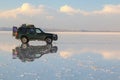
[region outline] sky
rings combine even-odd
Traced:
[[[83,30],[90,30],[105,31],[109,30],[116,31],[120,31],[120,0],[49,0],[12,0],[10,1],[0,0],[0,27],[6,27],[19,26],[24,23],[29,24],[33,24],[37,27],[53,29],[58,29]]]

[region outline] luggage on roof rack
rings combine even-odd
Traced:
[[[25,26],[27,27],[32,28],[35,28],[35,26],[31,24],[29,25]]]
[[[35,28],[36,27],[32,24],[27,24],[29,25],[23,24],[22,23],[21,27],[31,28]]]
[[[19,27],[26,27],[26,24],[23,24]]]

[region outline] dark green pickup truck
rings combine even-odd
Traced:
[[[33,25],[29,25],[23,24],[21,27],[17,28],[18,27],[13,27],[13,37],[14,35],[16,39],[20,39],[22,43],[27,43],[32,40],[35,40],[46,41],[47,44],[51,44],[54,39],[55,42],[58,38],[57,34],[46,33],[39,28],[37,28]]]

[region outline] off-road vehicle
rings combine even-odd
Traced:
[[[31,25],[21,24],[23,25],[18,28],[14,26],[13,29],[13,37],[14,35],[16,39],[20,39],[22,43],[27,43],[32,40],[37,40],[46,41],[47,44],[51,44],[54,39],[55,42],[58,38],[57,34],[46,33],[39,28],[37,28],[33,25]]]

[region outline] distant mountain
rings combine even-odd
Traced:
[[[43,31],[50,32],[80,32],[80,30],[72,30],[68,29],[70,30],[64,29],[48,29],[42,28]],[[6,27],[0,27],[0,31],[12,31],[12,28]]]
[[[43,31],[50,32],[120,32],[120,31],[116,31],[104,30],[85,30],[73,29],[54,29],[48,28],[50,29],[46,28],[48,29],[42,28]],[[0,31],[12,31],[12,28],[8,27],[0,27]]]
[[[0,31],[11,31],[12,29],[13,28],[5,27],[0,27]]]

